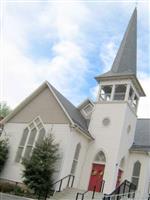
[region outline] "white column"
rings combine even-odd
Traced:
[[[134,91],[131,99],[131,104],[134,109],[136,109],[134,105],[134,99],[136,94],[135,93]]]
[[[97,93],[97,98],[96,98],[98,102],[100,99],[101,87],[101,85],[99,85],[98,94]]]
[[[136,104],[136,112],[138,107],[139,102],[139,98],[137,97],[138,98]]]
[[[113,101],[115,90],[115,85],[113,85],[112,88],[110,101]]]
[[[128,101],[129,97],[130,85],[131,84],[128,84],[126,89],[125,100],[126,101]]]

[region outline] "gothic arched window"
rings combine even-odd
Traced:
[[[72,164],[71,173],[71,174],[75,174],[75,173],[77,166],[80,152],[81,148],[81,144],[79,142],[76,147],[76,148],[73,160]]]
[[[138,161],[137,160],[134,164],[133,168],[132,177],[132,183],[135,184],[138,188],[139,179],[140,175],[141,163]]]
[[[31,156],[33,148],[34,148],[36,142],[40,144],[43,140],[45,136],[46,132],[42,121],[40,118],[41,117],[38,117],[32,121],[24,130],[19,144],[15,159],[16,162],[19,162],[23,159],[21,158],[25,158],[27,159]]]

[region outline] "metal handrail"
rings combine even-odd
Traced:
[[[131,193],[118,194],[112,195],[104,194],[103,200],[113,200],[111,199],[116,200],[120,200],[122,196],[123,197],[134,198],[135,194],[135,192],[129,192]]]
[[[133,199],[135,194],[136,189],[136,185],[135,185],[127,180],[125,180],[122,184],[117,187],[112,193],[108,194],[104,194],[104,196],[103,200],[110,200],[111,197],[117,195],[118,195],[116,200],[119,200],[120,196],[119,198],[119,195],[126,195],[124,194],[128,193],[128,198],[131,198],[131,193],[133,196],[132,195]],[[121,190],[121,194],[120,192]]]
[[[81,200],[84,200],[84,197],[86,193],[91,192],[91,191],[88,190],[82,193],[78,192],[76,195],[76,200],[78,200],[78,197],[81,196]],[[102,183],[100,188],[99,191],[99,192],[103,192],[105,182],[103,179],[102,182],[100,183]],[[93,190],[92,193],[93,191],[92,195],[92,199],[94,199],[95,195],[96,187],[95,185]]]
[[[69,187],[69,185],[72,189],[74,182],[75,176],[71,174],[68,175],[64,177],[52,184],[52,186],[57,185],[55,184],[60,183],[59,186],[58,192],[62,191],[61,190],[62,185],[63,181],[64,180],[68,178],[67,187]],[[70,181],[72,177],[72,181],[70,186]]]

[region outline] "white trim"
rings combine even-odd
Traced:
[[[146,96],[144,91],[139,81],[135,75],[130,74],[128,75],[112,76],[108,77],[110,76],[103,77],[99,77],[99,78],[98,82],[100,80],[102,82],[107,82],[111,81],[110,82],[118,80],[116,81],[122,81],[126,80],[125,81],[129,80],[134,84],[138,91],[141,97],[142,96]],[[98,77],[97,78],[98,80]]]
[[[104,85],[115,85],[126,84],[130,84],[132,81],[130,79],[126,79],[124,80],[111,80],[113,81],[110,80],[106,81],[106,80],[102,82],[101,83],[102,87]]]
[[[129,93],[131,86],[130,84],[127,84],[125,97],[125,101],[128,101],[129,99]]]
[[[115,84],[113,84],[112,87],[111,95],[110,100],[111,101],[113,101],[115,92]]]
[[[28,128],[29,132],[28,130],[28,133],[24,146],[20,146],[20,143],[19,146],[18,145],[17,150],[15,156],[14,162],[16,163],[20,163],[22,162],[22,158],[24,158],[25,152],[28,146],[30,146],[32,148],[31,153],[32,155],[33,150],[35,147],[35,145],[37,141],[39,134],[40,130],[43,128],[45,129],[45,133],[46,135],[46,130],[44,126],[44,124],[40,116],[38,114],[38,116],[33,119],[33,120],[28,123],[28,124],[23,130],[20,142],[22,139],[22,137],[25,129]],[[28,145],[29,140],[31,133],[31,132],[35,127],[36,129],[36,134],[32,145]],[[20,160],[19,161],[19,162],[16,161],[16,157],[18,152],[19,147],[22,147],[23,149]],[[30,124],[32,124],[33,122],[34,127],[32,128],[31,129]],[[41,122],[42,126],[40,129],[38,126]],[[36,123],[36,119],[39,119],[39,124]]]
[[[82,134],[89,140],[90,138],[90,140],[94,140],[94,139],[91,135],[91,137],[87,135],[84,131],[83,132],[77,124],[75,124],[71,126],[73,128],[77,131]]]
[[[106,162],[101,162],[103,161],[97,162],[95,161],[91,164],[98,164],[105,165],[106,167]]]
[[[99,101],[100,99],[101,88],[101,84],[99,84],[99,87],[97,96],[96,101]]]
[[[90,103],[91,104],[94,106],[93,101],[89,98],[86,99],[77,106],[78,109],[80,110],[85,106]],[[85,104],[85,105],[84,106],[84,104]]]
[[[107,161],[107,158],[104,150],[103,149],[99,149],[95,154],[93,159],[93,163],[105,163],[106,165]],[[96,155],[100,152],[102,152],[104,154],[105,158],[105,162],[103,161],[98,161],[100,162],[95,161],[95,159]]]
[[[62,105],[56,96],[52,88],[51,88],[49,83],[47,82],[49,81],[45,81],[42,85],[37,88],[33,93],[26,98],[25,99],[25,100],[20,103],[8,116],[1,121],[1,123],[5,123],[4,124],[13,117],[24,107],[35,97],[42,91],[47,87],[48,87],[59,104],[63,110],[70,122],[73,124],[73,121],[72,120]]]
[[[83,113],[86,117],[90,115],[92,113],[94,105],[93,105],[90,103],[89,103],[82,108]],[[86,112],[85,109],[90,106],[91,110],[92,111]]]
[[[52,93],[58,103],[62,109],[69,120],[71,124],[71,125],[75,127],[76,125],[78,128],[78,130],[80,130],[80,127],[76,124],[75,124],[66,110],[62,104],[57,97],[55,93],[52,88],[48,82],[49,81],[46,81],[39,87],[30,95],[15,108],[8,116],[1,121],[2,124],[4,124],[13,117],[24,107],[35,97],[42,91],[47,87]],[[81,131],[79,132],[84,133],[84,137],[85,136],[89,139],[93,139],[90,136],[86,135],[87,134],[83,131]],[[92,104],[94,105],[93,102]]]

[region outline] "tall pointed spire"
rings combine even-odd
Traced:
[[[111,69],[112,72],[117,73],[131,73],[136,75],[137,56],[137,10],[136,7],[133,13],[131,18],[124,36],[117,54]]]
[[[144,90],[143,89],[137,78],[136,74],[137,62],[137,8],[135,8],[128,25],[122,41],[119,49],[115,58],[114,62],[113,62],[111,70],[99,76],[95,77],[99,84],[100,81],[109,81],[130,79],[139,93],[140,96],[145,96]]]
[[[130,20],[127,28],[122,41],[119,49],[116,56],[111,69],[110,71],[101,75],[95,78],[98,80],[101,77],[113,76],[122,75],[126,75],[131,74],[136,76],[137,57],[137,8],[135,8]]]

